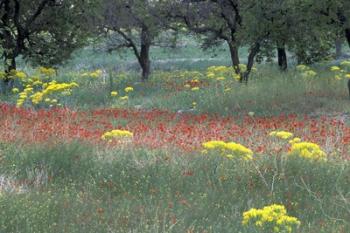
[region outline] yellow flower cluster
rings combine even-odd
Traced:
[[[12,94],[13,92],[14,94],[19,92],[19,89],[17,88],[13,88],[12,90]]]
[[[83,77],[85,77],[98,78],[102,76],[103,72],[101,69],[97,69],[97,70],[90,72],[85,72],[80,75]]]
[[[243,213],[243,218],[242,225],[251,225],[259,229],[259,231],[276,232],[276,233],[281,232],[285,232],[290,233],[299,227],[301,223],[296,217],[292,217],[287,215],[287,211],[283,205],[278,205],[274,204],[269,206],[264,207],[261,209],[257,209],[253,208]]]
[[[297,137],[294,138],[290,140],[289,139],[289,144],[292,144],[301,142],[301,139]]]
[[[53,82],[46,83],[42,86],[44,87],[43,93],[46,95],[56,92],[61,92],[75,88],[79,86],[78,84],[74,82],[68,83],[58,83],[55,81],[51,81]]]
[[[215,79],[219,81],[225,80],[227,76],[228,77],[233,77],[234,73],[233,67],[229,66],[210,66],[212,67],[208,67],[206,75],[207,78],[211,79]]]
[[[0,79],[5,78],[10,78],[14,79],[16,78],[22,81],[27,78],[27,74],[25,72],[18,70],[12,69],[14,70],[12,70],[8,73],[7,73],[3,71],[0,72]]]
[[[337,66],[333,66],[329,69],[332,71],[337,72],[337,71],[341,71],[341,68]]]
[[[19,97],[16,104],[17,107],[21,107],[24,103],[28,97],[28,95],[32,93],[33,92],[33,88],[29,85],[25,87],[23,91],[19,93]]]
[[[298,65],[296,68],[297,70],[301,72],[303,77],[306,78],[313,78],[317,76],[317,73],[314,71],[309,67],[305,65]]]
[[[333,78],[336,80],[343,80],[344,78],[346,79],[350,79],[350,75],[349,71],[350,65],[350,61],[344,61],[340,63],[340,66],[331,66],[330,69],[334,74]]]
[[[327,155],[320,147],[320,146],[314,143],[308,142],[302,142],[298,141],[300,142],[292,142],[291,145],[292,145],[289,153],[290,156],[297,156],[308,159],[315,160],[327,160]]]
[[[44,100],[44,98],[52,94],[61,93],[64,95],[70,95],[71,91],[71,89],[78,87],[78,84],[74,82],[70,83],[58,83],[55,81],[50,81],[52,82],[42,84],[42,90],[37,92],[33,93],[33,86],[29,84],[26,87],[23,91],[19,93],[19,97],[17,101],[17,107],[21,107],[28,98],[28,96],[31,100],[32,104],[36,105],[40,103]],[[47,101],[47,97],[45,101],[47,103],[55,104],[58,102],[56,99],[50,100],[52,101]]]
[[[199,79],[203,77],[203,75],[201,72],[197,71],[173,71],[171,72],[163,72],[159,73],[161,78],[162,79],[166,78],[170,80],[171,80],[179,78],[184,79]]]
[[[287,139],[291,138],[292,136],[293,138],[293,133],[292,133],[285,131],[274,131],[270,132],[269,136],[275,137],[286,140]]]
[[[134,91],[134,88],[130,86],[128,88],[127,86],[124,90],[126,93]]]
[[[27,75],[25,72],[16,70],[14,72],[14,76],[20,79],[24,79],[28,76]]]
[[[111,140],[117,138],[128,138],[133,137],[133,133],[129,131],[125,130],[113,130],[111,131],[106,132],[100,137],[104,140]]]
[[[119,97],[119,99],[124,101],[129,99],[129,97],[127,96],[121,96],[123,97]]]
[[[116,91],[112,91],[111,94],[112,97],[116,97],[118,94],[118,92]]]
[[[56,74],[56,70],[52,68],[43,67],[39,67],[39,69],[38,69],[41,74],[48,76],[52,76]]]
[[[232,142],[216,141],[209,141],[202,144],[202,145],[206,152],[207,151],[217,151],[223,156],[230,159],[237,158],[242,158],[245,160],[251,160],[253,155],[253,153],[251,150],[240,144]]]

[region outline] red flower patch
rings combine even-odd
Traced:
[[[90,111],[74,111],[67,109],[34,110],[15,107],[1,103],[0,108],[0,140],[5,142],[20,141],[27,143],[43,142],[49,140],[72,140],[76,139],[87,140],[93,143],[103,143],[100,136],[105,132],[114,129],[123,129],[133,132],[134,136],[132,142],[134,146],[153,148],[173,148],[187,151],[200,150],[202,142],[213,140],[235,141],[248,147],[257,153],[266,153],[273,152],[271,145],[274,140],[267,135],[273,130],[281,129],[292,132],[303,140],[318,143],[328,154],[335,151],[346,157],[349,149],[350,137],[350,127],[343,122],[334,118],[322,117],[318,119],[312,119],[306,116],[301,117],[296,115],[269,117],[246,117],[242,119],[236,119],[232,117],[226,117],[203,115],[179,114],[157,110],[146,111],[117,109],[101,109]]]

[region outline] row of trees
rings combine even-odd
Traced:
[[[36,64],[51,65],[58,64],[68,58],[72,51],[77,48],[85,45],[89,38],[104,37],[108,38],[108,50],[116,50],[124,48],[128,48],[132,50],[139,63],[142,70],[142,80],[147,80],[150,74],[150,50],[153,45],[173,43],[175,37],[170,37],[184,30],[200,38],[203,48],[208,48],[223,43],[227,44],[235,72],[240,75],[242,83],[247,81],[254,62],[272,58],[277,55],[279,67],[283,70],[288,68],[287,51],[297,57],[299,63],[311,63],[316,62],[330,55],[337,41],[337,50],[345,39],[350,47],[350,1],[346,0],[191,0],[0,0],[0,40],[4,64],[4,69],[7,74],[16,67],[16,58],[20,55]],[[240,63],[239,51],[243,47],[248,47],[247,70],[240,70]],[[4,77],[5,83],[10,83],[12,79]],[[166,40],[160,40],[165,32],[167,36]]]

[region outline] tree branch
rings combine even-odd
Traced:
[[[113,28],[113,30],[117,32],[119,34],[128,42],[130,46],[128,47],[131,47],[133,49],[134,53],[138,60],[141,58],[140,54],[136,45],[132,39],[125,33],[120,29],[118,28]]]
[[[55,1],[53,0],[42,0],[34,14],[30,17],[29,18],[25,24],[25,30],[29,31],[29,29],[31,25],[42,12],[43,10],[50,1]]]

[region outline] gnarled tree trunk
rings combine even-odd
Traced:
[[[286,71],[288,67],[287,60],[287,56],[286,52],[285,47],[279,47],[277,48],[278,60],[278,64],[281,71]]]
[[[260,51],[260,44],[258,41],[251,46],[248,58],[247,69],[242,76],[241,82],[245,82],[247,85],[249,77],[254,64],[254,60],[256,56]]]
[[[145,27],[143,27],[141,33],[141,46],[139,58],[139,62],[142,69],[142,81],[144,81],[148,80],[150,73],[151,69],[150,52],[151,43],[152,41],[151,36],[149,30]]]
[[[142,46],[141,44],[141,49],[139,62],[142,69],[142,81],[144,81],[148,80],[150,74],[151,66],[151,62],[149,56],[150,44],[143,44]]]
[[[238,48],[235,43],[236,42],[228,41],[227,42],[227,43],[229,47],[231,59],[232,65],[234,69],[236,74],[240,75],[241,71],[240,70],[239,64],[240,66],[240,61],[239,57]]]

